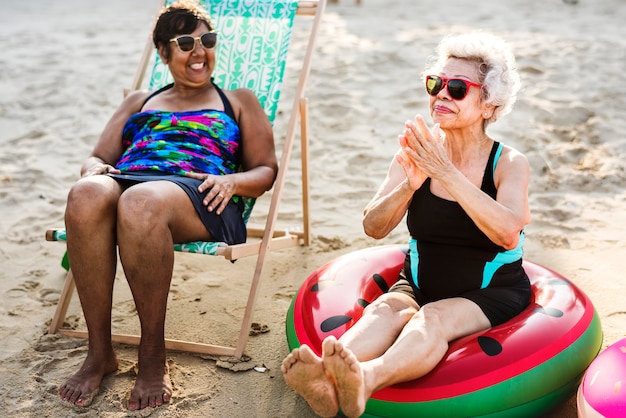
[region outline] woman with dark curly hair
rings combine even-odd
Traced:
[[[156,22],[153,38],[161,58],[172,74],[175,82],[156,92],[137,91],[129,94],[111,118],[81,170],[82,178],[70,189],[65,216],[68,254],[88,329],[89,347],[86,359],[80,369],[58,390],[64,400],[79,406],[88,406],[97,392],[103,376],[118,370],[118,361],[111,342],[111,317],[113,285],[117,266],[117,251],[135,302],[141,326],[141,339],[138,355],[138,376],[127,403],[130,410],[157,406],[169,401],[172,391],[165,354],[164,329],[167,302],[174,262],[173,244],[191,241],[217,241],[234,244],[246,241],[246,229],[242,219],[243,203],[241,197],[258,197],[272,187],[277,173],[277,164],[271,125],[254,93],[247,89],[223,90],[212,83],[217,35],[207,14],[193,2],[179,1],[165,9]]]

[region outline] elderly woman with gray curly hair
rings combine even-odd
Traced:
[[[420,114],[406,124],[399,137],[400,146],[379,189],[364,211],[363,226],[367,235],[377,239],[387,236],[405,217],[410,235],[408,252],[397,282],[384,294],[366,308],[361,319],[337,340],[333,335],[322,342],[322,357],[317,356],[306,344],[292,351],[283,361],[282,369],[286,382],[304,398],[319,416],[335,416],[340,409],[348,417],[360,417],[370,396],[376,391],[394,384],[420,378],[434,369],[444,356],[451,341],[505,322],[521,312],[529,303],[531,291],[529,280],[522,267],[524,228],[530,221],[528,197],[529,163],[523,154],[491,137],[485,128],[511,110],[520,86],[514,55],[506,41],[491,34],[477,32],[446,37],[440,42],[434,62],[424,73],[426,91],[430,97],[429,108],[434,124],[431,128]]]

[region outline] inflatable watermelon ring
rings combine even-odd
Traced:
[[[571,282],[557,273],[525,260],[524,265],[532,285],[531,303],[521,314],[506,323],[452,342],[446,355],[435,369],[422,378],[383,389],[373,394],[367,403],[364,416],[393,417],[419,416],[430,417],[460,416],[527,417],[543,413],[571,397],[576,391],[586,369],[599,352],[602,342],[602,332],[599,318],[589,298]],[[386,291],[396,281],[407,251],[407,246],[391,245],[359,250],[340,257],[320,267],[307,278],[294,298],[288,311],[286,323],[289,349],[308,344],[319,356],[323,339],[331,335],[338,338],[359,319],[365,307]]]
[[[585,373],[577,395],[578,416],[582,418],[620,418],[626,416],[626,337],[611,345],[597,356]]]

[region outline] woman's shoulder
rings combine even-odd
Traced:
[[[251,90],[247,88],[237,88],[239,89],[227,90],[222,90],[228,99],[231,105],[237,120],[239,124],[243,118],[253,122],[262,119],[267,120],[267,117],[256,94]]]
[[[251,103],[259,103],[258,97],[256,95],[253,91],[247,88],[238,88],[231,90],[222,90],[226,95],[231,102],[236,102],[232,104],[235,104],[245,106]]]
[[[134,91],[125,95],[123,100],[116,110],[110,122],[124,126],[131,116],[141,111],[142,106],[149,94],[148,92],[140,91]]]
[[[510,173],[529,172],[529,162],[525,154],[518,150],[512,146],[502,143],[501,144],[502,148],[500,156],[498,159],[498,163],[496,167],[496,176],[500,173]]]
[[[129,112],[134,113],[139,112],[143,106],[143,105],[150,96],[151,92],[144,90],[136,90],[128,93],[124,99],[121,106],[129,111]]]
[[[517,160],[526,161],[527,159],[524,153],[518,150],[514,147],[510,145],[500,142],[501,146],[502,146],[501,155],[506,160],[512,161]]]

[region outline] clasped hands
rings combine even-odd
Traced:
[[[417,115],[414,122],[409,120],[405,123],[405,129],[398,137],[401,147],[395,158],[404,170],[411,189],[415,190],[423,183],[426,178],[436,178],[442,175],[450,163],[444,146],[445,138],[438,123],[433,126],[433,128],[429,128],[421,115]]]

